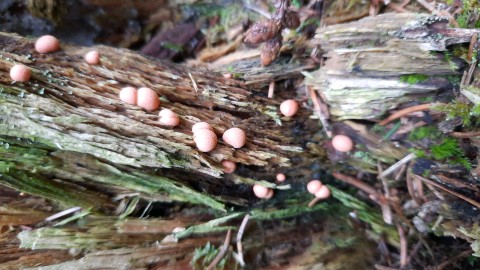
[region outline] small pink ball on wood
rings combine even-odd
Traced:
[[[159,121],[161,123],[164,125],[173,127],[176,126],[180,123],[180,119],[178,115],[172,111],[168,109],[162,109],[159,113],[160,118]]]
[[[255,184],[253,187],[253,191],[256,197],[257,196],[259,198],[265,198],[267,195],[269,191],[269,188],[266,187],[258,184]]]
[[[173,116],[165,116],[160,118],[159,121],[162,124],[167,126],[174,127],[180,124],[180,118],[176,115]]]
[[[321,181],[317,180],[311,180],[307,185],[307,189],[309,193],[314,194],[318,192],[323,185],[322,185]]]
[[[40,53],[46,54],[47,53],[58,51],[60,48],[60,43],[58,39],[53,36],[49,35],[44,35],[37,39],[36,43],[35,44],[35,50]]]
[[[280,107],[280,111],[283,115],[287,117],[291,117],[295,115],[298,111],[299,107],[298,103],[295,100],[291,99],[290,100],[286,100],[281,103]]]
[[[198,149],[202,152],[209,152],[213,150],[216,147],[217,143],[217,138],[216,134],[212,131],[208,129],[201,129],[194,133],[194,140]]]
[[[98,51],[91,51],[86,54],[85,54],[84,58],[87,63],[91,65],[95,65],[99,64],[100,60],[100,53],[99,55]]]
[[[126,103],[134,105],[138,104],[137,103],[137,89],[133,87],[124,87],[126,88],[122,88],[119,94],[120,100],[121,100]]]
[[[244,146],[246,142],[246,135],[244,131],[242,129],[234,127],[229,129],[225,131],[222,137],[225,142],[235,148],[240,148]]]
[[[314,194],[315,196],[316,197],[320,199],[327,199],[330,195],[330,191],[328,187],[324,185],[322,185],[318,191]]]
[[[236,169],[236,163],[233,161],[227,160],[223,160],[222,162],[223,168],[223,172],[226,173],[233,173]]]
[[[287,179],[286,178],[285,174],[281,173],[277,174],[276,177],[277,181],[282,182],[283,182]]]
[[[143,87],[139,89],[138,88],[137,105],[143,108],[148,111],[152,111],[158,109],[160,105],[160,100],[156,92],[151,89],[146,87]]]
[[[332,145],[337,151],[342,152],[348,152],[352,150],[354,145],[352,140],[347,136],[343,135],[337,135],[333,137],[332,141]]]
[[[203,129],[207,129],[213,131],[214,131],[211,125],[206,122],[199,122],[195,124],[192,127],[192,132],[195,133],[199,130]]]
[[[159,112],[159,116],[162,117],[170,117],[177,116],[177,114],[171,110],[169,109],[163,109]]]
[[[30,68],[22,64],[15,64],[10,70],[10,75],[11,79],[15,81],[24,82],[29,81],[29,80],[31,77],[31,72]]]

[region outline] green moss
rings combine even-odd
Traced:
[[[441,136],[441,132],[436,128],[431,126],[426,126],[428,127],[419,127],[414,129],[409,135],[408,139],[412,141],[415,141],[420,140],[426,138],[437,139]]]
[[[421,149],[411,148],[407,150],[410,150],[408,151],[415,154],[417,158],[423,158],[427,156],[427,155],[424,150]]]
[[[460,164],[464,166],[469,169],[471,168],[470,162],[466,159],[465,155],[460,146],[457,140],[453,138],[446,138],[439,144],[431,146],[431,155],[434,159],[439,160],[447,160],[451,163],[456,164]]]
[[[440,105],[433,108],[438,111],[445,112],[447,115],[447,119],[453,119],[458,117],[462,119],[463,126],[467,127],[474,126],[480,124],[480,108],[478,105],[476,106],[456,100],[446,105]]]
[[[406,74],[408,75],[404,75],[400,76],[400,81],[403,82],[407,83],[411,85],[424,82],[429,78],[427,75],[421,74]]]

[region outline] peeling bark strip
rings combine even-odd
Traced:
[[[385,113],[388,109],[392,109],[404,102],[432,95],[436,91],[444,90],[450,85],[446,77],[452,75],[459,75],[463,65],[459,59],[455,59],[444,53],[449,45],[469,42],[472,35],[479,31],[470,29],[453,29],[447,27],[448,20],[429,15],[408,13],[402,14],[391,13],[370,17],[351,23],[334,25],[318,29],[315,37],[316,41],[326,53],[327,60],[324,67],[314,73],[306,82],[322,93],[330,107],[331,114],[341,119],[377,119]]]
[[[0,33],[0,144],[0,183],[21,190],[47,197],[51,196],[63,203],[93,207],[106,203],[106,209],[112,210],[113,206],[108,195],[99,192],[101,185],[115,185],[110,190],[116,193],[135,191],[155,200],[168,201],[174,200],[205,204],[218,209],[225,208],[219,201],[245,205],[245,200],[227,197],[229,193],[227,188],[226,196],[213,198],[187,186],[193,186],[207,191],[235,183],[253,184],[254,180],[236,175],[229,175],[230,182],[222,179],[221,160],[226,159],[242,164],[266,167],[289,166],[288,152],[301,149],[291,145],[291,137],[284,131],[289,129],[289,123],[282,129],[278,127],[277,105],[274,101],[251,95],[241,82],[227,79],[208,71],[149,59],[131,51],[100,46],[96,48],[101,56],[101,65],[91,66],[84,62],[83,55],[92,49],[63,45],[60,52],[42,55],[33,50],[34,41],[7,33]],[[127,86],[150,87],[162,98],[161,108],[169,108],[181,117],[181,124],[173,129],[159,125],[158,111],[146,112],[139,107],[121,102],[118,96],[120,89]],[[233,126],[239,127],[246,131],[248,138],[246,146],[239,149],[233,149],[221,141],[214,151],[207,154],[196,151],[191,132],[192,125],[200,121],[210,122],[219,138],[225,130]],[[23,63],[32,69],[32,79],[25,83],[12,83],[8,73],[14,63]],[[194,89],[191,77],[199,88]]]

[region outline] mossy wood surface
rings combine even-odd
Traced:
[[[19,190],[53,199],[66,205],[93,208],[106,212],[115,209],[110,197],[127,192],[136,192],[143,198],[155,201],[180,201],[206,205],[224,211],[226,202],[244,206],[251,188],[237,188],[238,184],[253,184],[257,179],[248,178],[252,172],[269,170],[291,165],[289,155],[303,150],[294,144],[288,132],[292,125],[281,120],[277,110],[278,104],[274,101],[254,95],[239,81],[224,78],[220,75],[200,68],[196,69],[150,59],[131,51],[106,47],[96,47],[101,55],[101,65],[91,66],[85,63],[82,56],[90,49],[63,45],[61,51],[44,55],[36,53],[33,48],[33,40],[1,32],[0,37],[0,141],[0,183]],[[174,128],[163,127],[158,121],[158,111],[147,112],[139,107],[119,101],[118,94],[121,88],[126,86],[149,87],[158,93],[162,101],[161,108],[169,108],[181,116],[181,124]],[[202,153],[196,149],[191,132],[192,125],[200,121],[207,121],[213,126],[220,142],[214,151]],[[234,149],[223,142],[220,135],[227,129],[235,126],[244,129],[249,137],[245,147]],[[27,83],[12,82],[8,74],[14,63],[22,63],[33,69],[32,79]],[[232,160],[244,167],[241,173],[224,176],[220,162],[225,159]]]
[[[452,56],[446,47],[454,44],[469,43],[472,36],[480,31],[472,29],[457,29],[448,27],[448,20],[425,14],[403,13],[390,13],[372,17],[368,17],[354,22],[318,28],[314,41],[321,47],[327,58],[324,66],[307,77],[307,84],[318,90],[325,99],[333,116],[340,119],[363,119],[376,120],[382,117],[387,110],[396,108],[402,103],[438,95],[453,88],[450,81],[455,76],[460,77],[464,62]]]

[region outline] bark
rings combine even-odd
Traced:
[[[239,81],[224,78],[218,74],[199,68],[194,68],[149,59],[131,51],[100,46],[96,48],[102,56],[100,66],[91,66],[84,63],[83,56],[90,49],[64,45],[59,52],[42,55],[33,50],[33,40],[2,32],[0,36],[0,45],[3,49],[0,60],[1,83],[0,106],[0,136],[3,146],[0,151],[0,165],[1,183],[19,190],[53,199],[66,205],[78,205],[109,213],[116,207],[110,200],[116,194],[132,192],[154,201],[181,201],[205,205],[224,211],[226,202],[237,205],[246,205],[245,198],[251,196],[250,185],[257,181],[248,177],[291,165],[290,156],[301,151],[288,133],[294,123],[282,121],[277,109],[277,102],[253,94]],[[181,117],[181,124],[173,129],[162,126],[157,120],[158,111],[146,112],[138,107],[122,103],[118,97],[119,90],[124,86],[150,87],[158,93],[162,100],[161,108],[170,108]],[[192,125],[200,121],[207,121],[213,126],[219,138],[226,129],[236,126],[246,131],[248,137],[247,146],[234,150],[219,139],[219,145],[211,153],[201,153],[196,149],[191,132]],[[14,63],[22,63],[33,69],[32,79],[27,83],[12,82],[7,73]],[[233,160],[240,166],[240,173],[225,176],[221,170],[221,163],[223,159]],[[264,182],[268,186],[275,188],[275,184]]]
[[[323,50],[327,59],[324,67],[313,73],[307,80],[307,84],[318,90],[325,99],[330,108],[330,113],[335,117],[341,119],[357,119],[378,120],[388,109],[393,109],[406,102],[444,93],[453,88],[449,80],[453,76],[460,76],[465,63],[461,60],[453,57],[448,52],[447,46],[469,42],[473,35],[480,31],[473,29],[462,29],[448,28],[448,20],[424,14],[404,13],[405,14],[389,13],[373,17],[369,17],[355,22],[335,25],[319,28],[315,37],[315,41]]]

